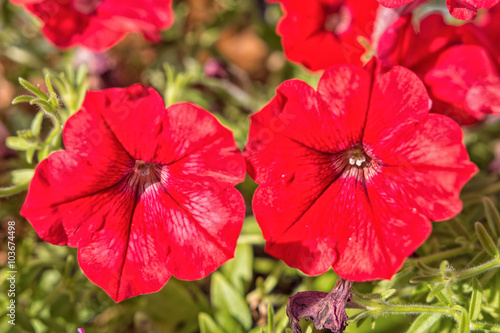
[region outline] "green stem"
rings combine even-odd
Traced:
[[[474,276],[484,273],[492,269],[496,268],[500,268],[500,258],[497,258],[485,263],[475,267],[461,271],[456,273],[456,279],[459,280],[467,279]]]
[[[473,252],[473,247],[469,246],[461,246],[461,247],[444,251],[414,259],[409,259],[405,262],[412,265],[416,265],[416,262],[419,261],[426,264],[433,262],[440,261],[448,259]]]
[[[28,182],[17,185],[13,185],[8,187],[0,187],[0,198],[5,197],[11,196],[19,193],[23,191],[29,187],[30,181],[28,181]]]
[[[490,332],[500,332],[500,326],[492,324],[484,323],[480,323],[472,322],[470,325],[470,330],[482,330]]]

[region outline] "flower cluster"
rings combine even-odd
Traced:
[[[41,238],[53,244],[78,247],[79,264],[89,279],[104,289],[116,301],[159,290],[172,275],[187,280],[203,278],[233,256],[245,212],[243,198],[233,186],[243,181],[246,170],[258,185],[251,207],[266,239],[266,252],[309,275],[321,274],[331,268],[342,278],[355,281],[391,278],[404,262],[429,236],[433,222],[450,219],[461,211],[460,189],[478,170],[469,159],[460,126],[472,124],[493,113],[500,114],[500,4],[495,1],[446,1],[452,15],[466,20],[475,16],[478,8],[491,8],[477,21],[458,26],[448,25],[440,12],[427,15],[414,26],[414,9],[427,1],[297,0],[275,0],[285,12],[277,27],[286,57],[312,71],[323,71],[317,89],[299,80],[288,80],[278,86],[274,99],[252,116],[248,140],[242,155],[229,131],[206,111],[191,103],[178,103],[166,108],[157,91],[140,85],[89,92],[80,110],[65,123],[63,137],[66,151],[54,152],[37,166],[22,212]],[[62,49],[78,44],[97,52],[107,50],[129,32],[142,32],[148,39],[159,40],[159,30],[172,24],[171,0],[115,1],[10,0],[41,18],[45,36]]]
[[[112,0],[11,0],[14,4],[22,5],[41,20],[43,24],[43,32],[48,39],[58,47],[67,48],[77,45],[82,46],[95,52],[105,51],[120,41],[127,33],[140,32],[150,41],[160,41],[159,31],[169,27],[173,22],[173,14],[171,8],[171,0],[130,0],[126,1]]]

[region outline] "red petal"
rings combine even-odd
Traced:
[[[357,211],[346,211],[344,215],[339,216],[339,221],[335,231],[344,233],[342,242],[339,246],[340,255],[338,260],[333,266],[334,271],[345,279],[356,281],[365,281],[377,279],[390,279],[402,265],[405,259],[415,251],[431,233],[431,224],[428,219],[421,215],[410,211],[399,199],[400,194],[393,190],[395,183],[385,180],[385,173],[370,178],[370,182],[365,185],[358,182],[352,176],[343,186],[343,193],[347,192],[346,201],[357,207]]]
[[[162,97],[152,88],[148,88],[139,84],[135,84],[125,89],[121,88],[114,88],[96,92],[89,92],[86,98],[83,108],[91,108],[99,111],[104,119],[126,151],[136,160],[143,160],[149,162],[155,162],[154,158],[157,150],[158,141],[158,137],[164,126],[165,114],[164,103]]]
[[[374,155],[385,163],[382,172],[384,176],[383,185],[387,191],[391,191],[392,197],[402,205],[415,210],[432,220],[436,221],[448,219],[460,213],[462,206],[459,196],[460,190],[478,169],[469,161],[467,152],[462,142],[463,136],[459,126],[449,118],[440,115],[430,114],[426,118],[387,140],[375,143],[371,146]],[[376,177],[374,188],[378,188],[377,183],[382,180]]]
[[[483,113],[499,112],[500,90],[500,79],[495,66],[488,54],[482,47],[473,45],[458,45],[450,48],[440,54],[431,68],[425,72],[423,79],[427,86],[432,97],[446,104],[437,104],[433,107],[433,111],[452,117],[461,124],[471,124],[484,117]]]
[[[79,249],[79,261],[82,269],[89,279],[101,287],[117,302],[130,297],[157,291],[163,287],[171,275],[190,280],[202,278],[209,274],[226,261],[232,258],[244,216],[244,204],[241,194],[233,188],[208,190],[194,185],[188,180],[182,180],[164,170],[167,175],[165,181],[149,186],[136,204],[134,209],[127,212],[115,211],[121,218],[115,221],[108,221],[103,229],[94,235],[94,242],[90,245]]]
[[[280,140],[280,144],[299,148],[309,148],[317,152],[319,157],[324,152],[333,152],[345,149],[353,143],[360,141],[363,118],[357,117],[363,108],[356,109],[357,104],[352,104],[352,110],[346,110],[341,103],[336,104],[328,99],[336,94],[342,94],[348,98],[354,95],[361,101],[368,99],[368,93],[361,88],[357,96],[353,91],[357,84],[366,83],[367,76],[355,67],[332,69],[334,72],[338,71],[351,76],[339,81],[338,86],[320,82],[320,92],[325,99],[308,85],[303,82],[296,80],[286,81],[278,87],[276,97],[260,112],[251,117],[252,123],[249,136],[249,141],[245,149],[249,168],[248,173],[260,184],[264,183],[269,179],[279,178],[294,170],[295,165],[281,165],[269,170],[269,163],[259,160],[267,156],[274,161],[274,154],[280,154],[279,148],[275,153],[267,154],[268,145],[273,145],[275,140]],[[335,114],[343,115],[350,114],[349,121],[344,123],[340,118],[336,118]],[[348,132],[350,137],[344,137]],[[282,150],[286,156],[288,152]],[[253,156],[258,154],[255,160]],[[318,127],[318,123],[323,125]]]
[[[478,7],[466,2],[462,0],[446,0],[446,4],[449,11],[452,16],[457,19],[462,20],[474,20],[477,15],[477,9]]]
[[[414,124],[427,116],[429,107],[429,100],[425,86],[419,78],[411,71],[403,67],[396,66],[386,73],[378,75],[373,85],[370,104],[363,136],[363,142],[369,145],[375,145],[390,139],[399,133],[408,131]]]
[[[165,110],[165,118],[162,123],[163,127],[157,138],[152,141],[157,147],[153,160],[158,163],[169,164],[169,168],[177,170],[185,177],[190,177],[194,181],[201,183],[208,181],[207,186],[214,182],[221,184],[234,185],[243,181],[246,173],[244,158],[237,147],[230,143],[235,142],[231,131],[221,126],[215,117],[206,111],[191,103],[177,103]],[[203,126],[193,126],[193,124],[203,124]]]
[[[373,1],[362,3],[352,0],[332,0],[324,1],[316,0],[306,3],[299,0],[281,0],[285,14],[278,24],[277,31],[282,37],[283,45],[286,55],[290,60],[301,63],[308,68],[314,71],[321,70],[333,65],[346,62],[361,65],[360,58],[366,51],[357,39],[360,35],[368,40],[373,30],[376,13],[377,3]],[[346,30],[339,33],[328,31],[325,27],[325,22],[328,16],[328,8],[329,7],[344,6],[351,17],[351,21],[347,23]]]
[[[84,245],[89,242],[92,232],[100,228],[109,213],[103,203],[109,201],[109,192],[124,176],[130,168],[131,157],[125,152],[105,122],[95,110],[88,109],[79,111],[68,120],[65,126],[63,134],[67,152],[55,152],[39,164],[32,181],[21,214],[29,220],[41,238],[54,244],[76,246]]]
[[[379,3],[385,7],[392,8],[396,8],[410,3],[414,1],[415,0],[378,0]]]

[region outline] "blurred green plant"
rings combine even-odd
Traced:
[[[15,98],[11,103],[16,104],[25,102],[39,107],[39,111],[33,119],[30,128],[18,131],[16,136],[7,137],[6,145],[13,150],[24,152],[27,164],[33,165],[42,161],[52,152],[62,148],[62,135],[63,126],[67,119],[80,108],[88,87],[87,80],[87,69],[83,65],[76,70],[68,67],[65,73],[58,74],[47,70],[45,76],[46,93],[36,86],[21,77],[18,82],[32,95],[22,95]],[[0,197],[7,197],[24,191],[28,186],[34,174],[34,168],[29,169],[19,169],[11,172],[11,178],[12,186],[0,188]],[[51,130],[46,135],[42,130],[43,121],[45,117],[51,120],[52,126]],[[56,94],[51,81],[53,81],[60,95]],[[35,162],[33,156],[37,153]],[[59,101],[62,100],[62,107]]]

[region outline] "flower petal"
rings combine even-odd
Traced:
[[[98,230],[103,224],[108,214],[104,203],[109,195],[108,190],[118,184],[130,168],[131,157],[124,150],[102,118],[97,112],[90,110],[80,110],[68,120],[65,126],[63,136],[66,147],[72,151],[55,152],[37,166],[34,177],[31,183],[25,203],[20,213],[29,220],[41,238],[54,244],[62,245],[79,246],[87,243],[90,239],[93,230]],[[95,193],[99,196],[92,197]]]
[[[429,108],[429,98],[425,87],[422,81],[411,71],[403,67],[396,66],[387,72],[377,74],[372,88],[370,104],[363,135],[363,142],[369,145],[375,145],[390,139],[400,132],[405,132],[417,122],[421,120],[427,116]]]
[[[82,269],[89,279],[101,287],[117,302],[141,294],[159,291],[172,275],[189,280],[199,279],[207,275],[233,256],[236,243],[244,217],[244,202],[240,193],[235,189],[208,190],[192,184],[189,180],[180,179],[163,169],[161,181],[147,187],[135,204],[124,203],[122,207],[134,207],[125,211],[115,210],[117,219],[108,220],[104,228],[94,235],[93,244],[79,249],[79,261]]]
[[[436,221],[448,219],[458,214],[462,208],[462,204],[459,198],[460,189],[477,171],[476,166],[469,161],[467,152],[462,142],[463,136],[462,132],[457,124],[448,118],[440,115],[430,114],[423,121],[387,140],[372,145],[373,153],[385,163],[382,172],[385,176],[384,182],[387,189],[391,187],[397,197],[402,198],[400,203],[410,209],[414,208],[430,219]],[[435,179],[431,182],[427,179]]]
[[[231,131],[223,127],[213,115],[192,103],[177,103],[166,109],[162,129],[155,140],[157,148],[153,160],[157,163],[168,164],[170,170],[176,170],[183,178],[188,178],[197,183],[214,186],[214,182],[231,186],[243,181],[246,172],[244,159],[236,145]],[[193,124],[200,124],[200,126],[193,126]]]

